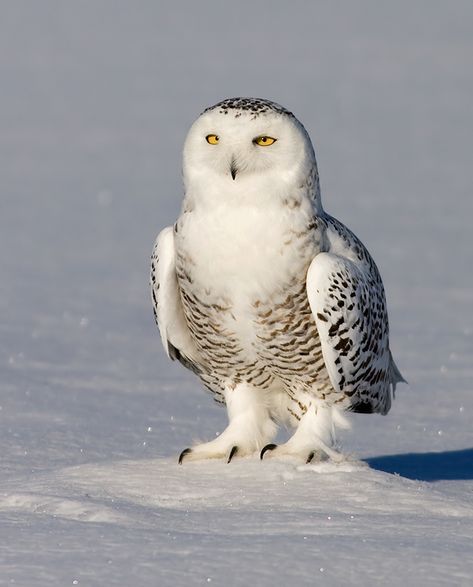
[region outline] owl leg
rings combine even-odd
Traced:
[[[248,455],[261,450],[276,434],[277,426],[270,416],[265,391],[244,383],[240,383],[236,385],[228,385],[224,392],[229,420],[227,428],[214,440],[185,449],[179,457],[179,462],[215,458],[226,459],[228,463],[235,455],[242,456]]]
[[[307,410],[300,420],[295,433],[286,443],[279,445],[270,444],[265,446],[260,453],[261,460],[265,454],[272,457],[286,456],[295,457],[303,460],[307,463],[311,462],[315,456],[319,459],[328,457],[335,461],[343,460],[344,456],[333,448],[335,440],[335,425],[342,427],[347,427],[348,423],[341,415],[337,409],[314,401],[308,406]]]

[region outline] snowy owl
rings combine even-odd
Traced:
[[[183,156],[184,199],[181,213],[174,226],[161,230],[152,252],[151,287],[154,312],[166,354],[197,374],[218,402],[227,406],[229,425],[216,439],[183,450],[178,461],[216,458],[230,459],[259,451],[261,457],[291,455],[308,462],[316,455],[338,457],[333,445],[335,425],[344,425],[343,411],[387,414],[397,382],[404,381],[390,353],[384,288],[377,267],[363,244],[348,228],[323,210],[315,154],[307,131],[291,112],[270,100],[233,97],[206,109],[191,127],[185,142]],[[296,430],[285,444],[272,444],[279,424]]]

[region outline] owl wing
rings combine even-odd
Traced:
[[[175,252],[173,227],[167,227],[161,231],[157,238],[152,252],[151,263],[150,283],[154,314],[160,333],[163,346],[168,356],[172,359],[177,359],[186,367],[195,372],[199,371],[196,364],[198,357],[198,350],[192,338],[186,322],[177,280],[175,262]]]
[[[396,382],[403,380],[392,359],[388,341],[389,330],[383,285],[376,268],[365,266],[359,267],[352,261],[340,255],[326,252],[317,255],[310,265],[307,276],[307,292],[310,305],[320,337],[323,358],[332,384],[335,390],[350,398],[350,410],[363,413],[379,412],[384,414],[388,412],[391,404],[391,387],[394,394]]]

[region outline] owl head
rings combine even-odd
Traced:
[[[278,193],[283,195],[294,189],[307,189],[310,197],[314,202],[319,201],[317,168],[313,147],[308,133],[294,115],[283,107],[268,100],[252,98],[232,98],[223,101],[205,110],[191,127],[185,142],[183,156],[183,168],[186,193],[191,191],[195,197],[221,198],[225,195],[245,198],[272,197]]]

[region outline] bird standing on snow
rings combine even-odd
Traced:
[[[261,456],[296,455],[308,462],[317,454],[338,455],[332,448],[335,424],[343,425],[342,410],[387,414],[396,383],[403,380],[389,349],[387,312],[383,284],[374,261],[356,235],[322,209],[317,167],[313,148],[307,132],[294,115],[279,105],[263,99],[231,98],[205,110],[191,128],[185,142],[183,163],[185,194],[182,212],[174,226],[165,228],[158,236],[152,255],[151,284],[155,315],[166,353],[196,373],[219,402],[227,405],[229,426],[215,439],[183,451],[178,461],[243,456],[261,450]],[[270,444],[280,423],[297,428],[291,438],[283,445]]]

